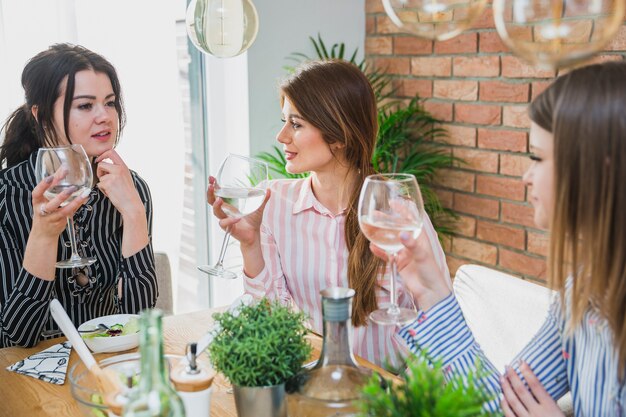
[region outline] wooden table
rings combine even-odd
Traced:
[[[83,415],[71,395],[69,377],[63,385],[56,385],[34,379],[30,377],[7,371],[6,367],[32,354],[65,340],[63,337],[44,341],[33,348],[25,348],[13,347],[0,349],[0,417],[82,417]],[[163,324],[165,353],[183,355],[188,342],[197,340],[208,331],[213,321],[211,317],[214,312],[223,309],[213,309],[180,315],[165,317]],[[211,400],[211,417],[237,417],[233,395],[227,391],[230,386],[219,373],[214,382]],[[321,347],[321,338],[314,335],[311,339],[314,350],[314,356],[318,358]],[[393,376],[365,360],[358,360],[361,364],[378,371],[388,379]],[[79,359],[76,353],[72,350],[67,372]],[[99,360],[112,355],[96,354],[96,359]]]

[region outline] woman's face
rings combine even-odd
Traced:
[[[316,172],[320,172],[332,169],[339,162],[337,158],[342,153],[337,151],[343,146],[338,143],[330,145],[323,139],[321,131],[308,122],[301,116],[296,108],[292,105],[287,97],[285,96],[282,111],[284,125],[277,135],[277,140],[282,144],[286,159],[286,170],[291,173]],[[331,151],[331,146],[338,148]]]
[[[81,144],[89,157],[96,157],[114,147],[118,131],[118,113],[115,107],[115,97],[109,77],[106,74],[83,69],[75,74],[75,83],[74,94],[69,112],[69,119],[67,135],[73,144]],[[57,98],[53,108],[53,122],[55,130],[61,137],[61,144],[70,144],[69,140],[64,134],[64,119],[63,110],[67,78],[61,84],[62,94]]]
[[[531,125],[529,138],[532,163],[523,178],[525,184],[530,186],[529,193],[529,199],[534,208],[534,220],[537,226],[543,229],[549,229],[551,218],[554,208],[554,143],[553,135],[533,122]]]

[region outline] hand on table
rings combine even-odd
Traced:
[[[522,362],[520,370],[526,381],[528,388],[512,368],[507,368],[505,375],[501,377],[501,386],[504,395],[501,404],[502,411],[506,417],[560,417],[564,415],[554,399],[548,393],[526,363]]]

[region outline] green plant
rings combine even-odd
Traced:
[[[367,65],[365,61],[356,62],[357,49],[346,59],[344,43],[335,44],[328,49],[319,35],[317,39],[310,37],[318,59],[345,59],[357,65],[368,78],[373,88],[378,105],[378,117],[379,129],[372,164],[377,172],[396,172],[413,174],[416,178],[421,190],[426,210],[440,238],[452,233],[457,215],[450,209],[443,207],[437,195],[431,186],[435,179],[439,169],[450,167],[455,163],[464,162],[453,156],[442,144],[447,136],[446,131],[440,127],[440,122],[425,110],[419,97],[415,97],[408,102],[392,99],[394,91],[391,87],[392,77],[383,71]],[[269,164],[272,178],[302,178],[307,174],[290,174],[285,169],[286,162],[280,148],[274,146],[272,152],[262,152],[256,156]],[[293,53],[288,58],[293,61],[299,62],[312,59],[303,53]],[[287,70],[293,71],[294,67],[286,67]]]
[[[403,383],[394,385],[390,381],[387,388],[382,388],[379,379],[372,379],[363,389],[363,398],[359,401],[360,417],[450,417],[489,416],[488,412],[483,409],[483,404],[491,399],[480,387],[478,377],[480,370],[465,377],[454,375],[450,381],[445,381],[441,362],[437,360],[433,363],[418,357],[411,357],[408,361],[408,369],[402,373]]]
[[[218,330],[209,348],[212,365],[235,385],[249,387],[271,386],[285,382],[299,371],[304,361],[308,359],[311,352],[311,347],[304,337],[307,331],[304,325],[305,315],[300,312],[295,312],[277,302],[271,303],[265,298],[255,304],[241,307],[237,313],[227,312],[214,314],[213,318],[218,325]]]

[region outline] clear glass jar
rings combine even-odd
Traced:
[[[357,365],[355,358],[352,351],[351,334],[351,323],[352,299],[355,293],[353,289],[334,287],[321,291],[324,324],[323,333],[323,345],[320,358],[315,366],[301,376],[289,397],[289,405],[290,415],[296,415],[300,417],[355,416],[359,413],[353,401],[360,399],[362,387],[371,379],[372,371]]]
[[[167,364],[163,352],[162,317],[162,311],[156,310],[145,310],[141,313],[140,322],[140,338],[141,372],[138,386],[129,393],[129,399],[124,407],[122,417],[185,417],[183,402],[170,383]]]

